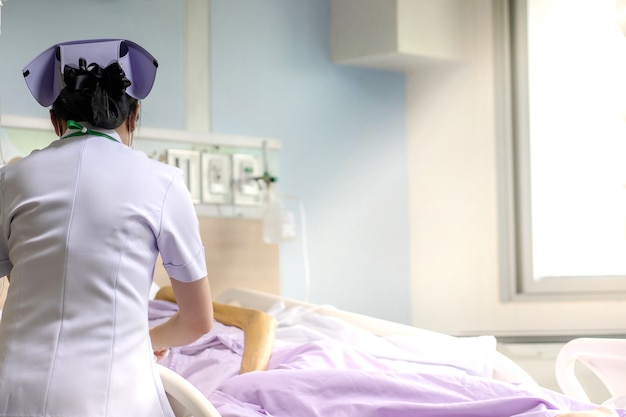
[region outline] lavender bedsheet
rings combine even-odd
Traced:
[[[387,338],[377,337],[340,321],[300,309],[296,309],[273,311],[279,323],[275,348],[267,371],[238,374],[243,346],[243,335],[241,330],[216,323],[211,332],[189,346],[174,348],[161,363],[188,379],[204,393],[224,417],[316,417],[320,416],[389,417],[552,417],[565,412],[593,409],[595,405],[578,402],[534,384],[500,382],[490,378],[495,339],[490,337],[468,338],[427,338],[418,341],[400,336]],[[155,300],[151,303],[150,318],[152,326],[172,315],[177,308],[174,304]],[[624,410],[618,410],[618,415],[626,417]]]

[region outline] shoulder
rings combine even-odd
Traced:
[[[129,163],[132,168],[133,174],[138,180],[146,185],[151,183],[158,187],[167,189],[173,184],[184,183],[184,171],[179,168],[151,158],[142,151],[128,149],[129,152],[125,152],[130,159]]]
[[[29,155],[25,157],[16,157],[6,162],[4,166],[2,166],[1,171],[4,176],[7,173],[19,172],[25,169],[29,170],[28,169],[31,159],[33,159],[33,154],[37,154],[40,150],[35,150]]]
[[[172,178],[183,175],[183,171],[179,168],[168,164],[164,162],[151,158],[145,153],[142,151],[136,150],[132,150],[134,157],[138,159],[145,167],[151,171],[156,172],[168,178]]]

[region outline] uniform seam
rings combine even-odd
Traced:
[[[104,415],[107,416],[109,407],[109,400],[111,389],[111,385],[114,362],[113,358],[115,357],[114,353],[115,345],[117,340],[116,336],[117,316],[117,308],[118,294],[117,289],[119,281],[119,277],[122,260],[126,252],[128,245],[128,240],[132,234],[131,231],[132,227],[135,227],[136,223],[134,221],[133,223],[125,235],[124,242],[120,249],[120,253],[118,258],[115,272],[114,287],[113,313],[112,334],[110,352],[109,358],[110,356],[107,384],[107,389],[105,401],[105,410]]]
[[[61,310],[58,333],[52,354],[52,365],[50,370],[46,387],[45,396],[43,404],[43,408],[44,414],[47,414],[49,394],[53,376],[57,365],[57,358],[59,343],[63,330],[63,320],[65,312],[65,306],[66,286],[69,244],[75,210],[78,185],[80,181],[80,176],[82,164],[82,159],[86,144],[86,140],[82,144],[79,154],[73,193],[66,238],[63,273],[61,297]]]

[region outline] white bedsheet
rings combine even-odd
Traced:
[[[421,336],[397,335],[380,337],[337,318],[317,314],[314,309],[297,306],[285,307],[281,302],[266,311],[277,319],[279,325],[276,334],[276,348],[284,344],[311,342],[326,339],[345,343],[392,365],[395,361],[407,371],[410,367],[416,371],[438,367],[441,372],[462,372],[472,375],[489,377],[493,374],[494,358],[496,351],[496,339],[492,336],[465,337],[459,338],[442,334],[430,333]]]

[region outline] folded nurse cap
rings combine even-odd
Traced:
[[[151,90],[155,79],[158,62],[151,54],[138,44],[127,40],[103,39],[83,40],[60,43],[49,48],[32,60],[23,70],[23,74],[28,87],[36,100],[44,107],[50,106],[56,99],[64,86],[63,73],[66,65],[78,68],[80,59],[84,59],[88,65],[95,63],[104,68],[115,62],[119,63],[131,84],[126,90],[127,94],[137,99],[144,99]]]

